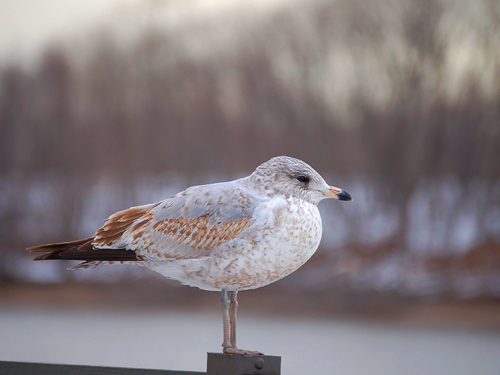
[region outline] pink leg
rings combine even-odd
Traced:
[[[223,313],[223,345],[222,343],[224,353],[241,355],[262,355],[261,352],[238,349],[236,343],[236,329],[237,309],[238,305],[237,298],[237,291],[232,291],[228,292],[225,288],[221,292],[221,302]]]

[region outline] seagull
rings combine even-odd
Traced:
[[[232,181],[191,187],[161,202],[129,208],[111,215],[102,227],[98,229],[93,237],[74,241],[42,245],[28,248],[29,252],[42,253],[33,260],[78,260],[83,262],[69,269],[93,268],[104,265],[129,264],[145,266],[166,277],[200,289],[220,292],[223,317],[223,353],[242,355],[258,355],[263,353],[238,348],[236,343],[237,291],[259,288],[284,278],[302,266],[317,251],[322,235],[322,223],[317,204],[324,199],[332,198],[344,201],[352,201],[351,196],[344,190],[329,185],[311,166],[300,160],[285,156],[277,156],[262,164],[249,176]]]

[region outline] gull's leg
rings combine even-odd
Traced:
[[[237,312],[238,305],[237,296],[238,291],[231,291],[230,293],[229,291],[230,308],[229,312],[230,320],[230,341],[231,345],[233,348],[237,348],[236,339],[236,334]]]
[[[221,302],[223,310],[224,339],[223,346],[223,353],[242,355],[262,355],[261,352],[238,349],[236,345],[236,323],[238,302],[237,301],[237,291],[233,291],[227,292],[227,290],[223,288],[221,296]]]
[[[222,289],[221,294],[221,298],[220,300],[222,308],[223,316],[223,352],[226,352],[226,349],[231,348],[230,337],[230,318],[229,313],[230,301],[227,294],[227,289]]]

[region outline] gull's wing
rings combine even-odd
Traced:
[[[91,261],[135,261],[197,258],[208,255],[213,249],[225,242],[233,239],[250,226],[253,210],[261,202],[259,198],[245,190],[236,180],[232,182],[192,187],[168,199],[158,203],[130,208],[113,214],[91,239],[60,244],[45,245],[29,249],[36,252],[51,252],[38,257],[38,259],[74,259]]]

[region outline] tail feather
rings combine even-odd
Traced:
[[[90,238],[66,242],[47,244],[31,247],[26,249],[27,251],[32,252],[43,252],[62,251],[72,249],[77,249],[83,246],[88,244],[91,246],[94,237],[90,237]]]
[[[134,251],[125,249],[99,249],[92,247],[93,237],[90,238],[67,242],[42,245],[27,248],[27,252],[44,253],[34,258],[34,260],[47,260],[51,259],[64,260],[101,261],[138,261],[143,260],[138,258]]]

